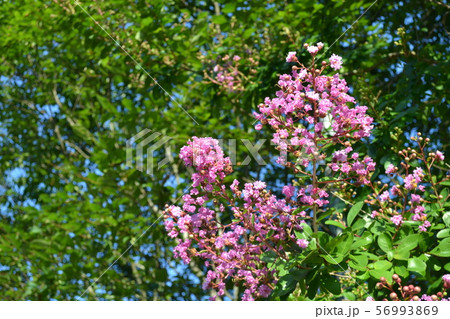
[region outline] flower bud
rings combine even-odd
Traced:
[[[396,298],[398,297],[397,294],[395,292],[393,292],[389,295],[392,300],[398,299]]]
[[[409,292],[410,290],[408,286],[404,286],[403,289],[404,292]]]
[[[421,288],[419,286],[415,286],[417,287],[414,287],[414,292],[416,293],[420,293],[421,292]]]
[[[393,280],[397,281],[399,278],[398,274],[393,274],[392,277]]]
[[[381,277],[380,280],[381,283],[385,283],[386,282],[386,278],[385,277]]]

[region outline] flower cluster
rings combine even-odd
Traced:
[[[242,69],[242,64],[245,63],[246,67],[249,68],[249,73],[252,74],[256,73],[256,68],[259,62],[252,57],[245,59],[237,55],[232,56],[226,55],[218,60],[212,68],[212,72],[208,73],[206,70],[204,73],[205,77],[212,83],[218,85],[221,89],[221,91],[226,91],[230,93],[238,93],[244,91],[245,83],[249,80]]]
[[[274,274],[260,258],[263,253],[270,250],[275,252],[280,258],[286,258],[282,244],[290,243],[298,250],[308,247],[308,242],[304,240],[298,241],[293,231],[301,230],[306,214],[293,214],[293,207],[284,199],[278,199],[268,191],[265,183],[260,181],[245,184],[243,188],[239,187],[239,181],[235,180],[227,187],[223,182],[226,175],[232,172],[230,159],[225,157],[216,139],[195,137],[181,150],[180,155],[186,166],[194,166],[195,172],[192,176],[192,190],[183,196],[183,207],[171,206],[165,210],[165,227],[171,237],[178,237],[180,241],[174,252],[175,256],[180,258],[188,264],[194,256],[203,259],[209,268],[203,288],[216,288],[219,296],[225,293],[225,281],[231,278],[235,282],[242,282],[245,288],[243,300],[268,297],[276,282]],[[213,198],[214,206],[210,206]]]
[[[392,164],[387,165],[385,172],[394,182],[393,185],[385,184],[377,190],[376,185],[370,184],[374,192],[365,203],[371,204],[375,209],[372,210],[372,218],[383,219],[391,221],[395,226],[399,227],[403,224],[405,220],[410,220],[418,223],[418,230],[422,232],[426,231],[431,225],[427,215],[425,206],[423,205],[426,200],[424,196],[425,191],[429,188],[436,192],[436,196],[438,196],[435,183],[433,180],[430,169],[433,164],[444,160],[444,154],[440,152],[425,154],[425,146],[429,143],[429,139],[420,137],[420,132],[418,137],[412,137],[412,140],[418,142],[418,152],[414,149],[409,148],[401,150],[398,154],[402,157],[401,170]],[[415,165],[422,164],[424,168],[419,166],[413,167],[411,163],[415,161]]]
[[[328,64],[324,63],[321,69],[307,68],[297,60],[296,52],[289,52],[286,62],[295,62],[300,66],[294,66],[291,74],[284,74],[280,76],[278,83],[280,89],[272,99],[266,98],[264,103],[259,106],[260,113],[253,114],[262,123],[256,125],[255,129],[260,130],[263,124],[267,124],[275,130],[272,141],[281,151],[294,154],[296,162],[291,164],[283,157],[278,158],[278,163],[288,166],[300,165],[306,168],[314,161],[324,160],[326,154],[319,151],[331,145],[341,145],[343,149],[337,149],[333,157],[333,162],[328,165],[337,175],[345,175],[348,180],[355,179],[362,183],[367,183],[367,176],[376,167],[370,158],[359,159],[359,153],[353,153],[349,140],[357,140],[370,135],[373,119],[365,114],[368,107],[356,105],[355,99],[348,94],[349,88],[345,80],[340,78],[338,74],[327,76],[322,74]],[[330,60],[330,65],[337,69],[341,67],[341,58],[334,54]],[[316,47],[306,45],[313,58],[324,45],[319,42]]]
[[[308,68],[298,61],[295,52],[289,52],[286,61],[297,63],[292,68],[292,74],[284,74],[279,77],[278,85],[280,89],[276,93],[276,97],[265,99],[264,103],[259,105],[259,113],[255,112],[254,117],[261,122],[254,127],[259,131],[263,125],[269,125],[274,131],[272,141],[283,155],[278,158],[277,163],[293,169],[294,173],[301,173],[309,177],[310,183],[307,183],[297,191],[297,204],[306,209],[316,210],[327,204],[329,195],[327,191],[328,186],[337,183],[352,185],[368,184],[371,175],[375,168],[375,162],[368,156],[363,157],[353,150],[352,143],[370,135],[373,120],[370,116],[366,115],[367,107],[358,105],[353,97],[349,95],[349,88],[345,80],[337,74],[330,76],[322,74],[329,65],[335,70],[339,70],[342,65],[342,58],[333,54],[328,63],[324,61],[320,69],[315,68],[315,56],[323,48],[323,44],[319,42],[315,46],[305,45],[313,60],[312,67]],[[333,150],[331,163],[325,163],[325,159],[329,154],[329,150]],[[315,212],[307,212],[306,215],[315,215]],[[327,164],[320,170],[319,165]],[[293,160],[289,160],[289,153]],[[327,166],[326,170],[322,169]]]

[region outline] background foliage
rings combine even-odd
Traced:
[[[85,1],[80,5],[131,54],[131,59],[74,1],[50,0],[20,1],[1,2],[0,11],[0,294],[4,300],[69,300],[81,297],[94,300],[136,300],[203,299],[207,293],[201,290],[203,267],[196,260],[188,268],[172,257],[173,242],[165,233],[161,222],[157,222],[140,238],[141,233],[157,220],[166,203],[175,202],[187,184],[183,167],[178,159],[150,176],[125,165],[125,145],[127,140],[145,127],[171,137],[170,143],[174,153],[193,135],[220,138],[268,138],[268,133],[255,133],[251,113],[264,98],[274,92],[277,76],[290,68],[284,61],[287,51],[301,51],[302,43],[322,41],[329,46],[336,42],[330,51],[343,56],[345,63],[343,72],[358,101],[369,106],[369,114],[376,119],[375,137],[366,144],[369,154],[382,164],[390,159],[395,152],[390,148],[403,146],[410,132],[420,131],[448,154],[449,146],[448,67],[448,5],[438,1],[377,2],[341,37],[342,33],[372,4],[365,1],[171,1]],[[249,76],[245,91],[238,94],[221,92],[218,86],[207,81],[204,74],[211,61],[227,54],[259,59],[257,73]],[[288,172],[275,167],[260,167],[254,161],[248,166],[236,166],[236,172],[249,179],[261,176],[276,189],[280,181],[289,180]],[[88,288],[138,237],[137,241],[93,287]],[[245,147],[238,143],[237,159],[245,159]],[[270,145],[261,152],[268,159]],[[403,134],[392,135],[395,125]]]

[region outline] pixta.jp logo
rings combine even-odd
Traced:
[[[170,145],[167,142],[172,138],[157,132],[153,132],[148,129],[144,129],[126,141],[126,165],[129,167],[135,167],[137,171],[145,172],[151,176],[154,172],[154,167],[156,163],[159,170],[163,166],[173,161]],[[164,146],[164,154],[161,160],[161,155],[155,157],[153,153],[157,151]],[[135,164],[133,166],[133,150],[136,149]]]

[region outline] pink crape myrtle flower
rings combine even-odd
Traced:
[[[442,279],[444,283],[444,289],[449,289],[450,287],[450,274],[447,274],[443,275]]]
[[[297,244],[300,248],[304,249],[308,247],[309,243],[307,240],[303,239],[299,239],[298,241],[297,239]]]
[[[316,46],[309,46],[307,49],[310,54],[313,55],[317,54],[317,53],[319,50],[320,49]]]
[[[395,171],[395,166],[393,164],[389,164],[387,168],[386,169],[385,173],[388,174],[393,174]]]
[[[294,196],[295,191],[295,187],[294,187],[291,185],[287,185],[283,187],[282,193],[288,198],[290,198]]]
[[[391,220],[396,226],[400,226],[403,222],[403,217],[400,215],[396,215],[392,217],[391,216]]]
[[[380,200],[383,202],[388,201],[389,199],[389,193],[388,191],[384,191],[380,196]]]
[[[443,153],[439,151],[436,151],[436,156],[435,156],[437,161],[444,161],[445,157]]]
[[[341,69],[342,65],[342,57],[338,56],[339,55],[332,54],[332,55],[329,60],[330,61],[330,65],[334,70],[338,70]]]
[[[286,62],[295,62],[297,60],[296,53],[297,52],[289,52],[286,59]]]

